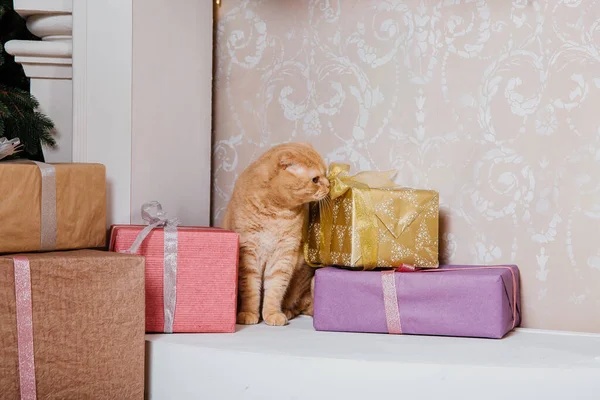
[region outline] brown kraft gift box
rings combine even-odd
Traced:
[[[100,164],[83,164],[71,163],[46,165],[54,168],[55,179],[45,186],[50,202],[50,207],[43,207],[42,173],[40,167],[32,162],[16,163],[0,161],[0,253],[11,253],[30,252],[42,250],[66,250],[86,248],[99,248],[105,246],[107,233],[106,220],[106,188],[105,167]],[[43,213],[54,214],[53,223],[46,224],[50,234],[55,236],[55,240],[49,248],[42,248],[43,236]]]
[[[22,254],[29,261],[30,271],[35,384],[38,399],[144,399],[144,353],[145,349],[144,292],[144,257],[91,250],[79,250],[68,252]],[[21,389],[15,285],[15,262],[12,256],[1,256],[0,264],[0,399],[19,399]]]

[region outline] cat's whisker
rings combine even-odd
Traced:
[[[324,197],[322,200],[321,198],[318,202],[320,212],[324,212],[326,208],[326,202]]]
[[[332,209],[332,201],[330,196],[328,194],[327,196],[320,200],[319,201],[319,205],[320,209],[325,210],[323,211],[328,211]]]

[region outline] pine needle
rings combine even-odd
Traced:
[[[4,47],[6,41],[15,39],[32,40],[37,39],[27,29],[24,21],[13,9],[12,0],[0,0],[0,52],[0,140],[5,146],[8,142],[12,143],[17,140],[20,148],[25,152],[26,156],[43,157],[41,153],[42,146],[53,147],[57,144],[54,137],[55,130],[54,125],[50,118],[40,111],[37,99],[28,92],[29,82],[23,71],[22,66],[15,62],[13,57],[6,53]]]

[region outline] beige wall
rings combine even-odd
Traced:
[[[140,208],[145,202],[159,200],[170,217],[178,217],[184,225],[208,225],[210,221],[210,193],[212,76],[213,0],[179,0],[175,3],[163,0],[133,0],[132,37],[132,73],[131,156],[131,223],[143,223]]]
[[[355,170],[397,168],[399,184],[439,190],[443,206],[442,245],[444,261],[459,263],[517,263],[522,270],[524,323],[527,327],[600,332],[600,47],[600,2],[588,0],[567,2],[514,0],[450,1],[389,0],[385,1],[255,1],[225,0],[218,16],[214,156],[213,218],[218,224],[238,174],[259,154],[273,144],[286,141],[310,141],[330,161],[349,161]]]

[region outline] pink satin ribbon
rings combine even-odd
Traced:
[[[37,399],[34,355],[33,336],[32,305],[31,277],[30,268],[30,264],[28,258],[23,256],[13,256],[16,303],[17,335],[19,370],[21,400],[33,400]]]
[[[517,299],[517,279],[514,270],[508,266],[483,266],[447,269],[429,269],[418,271],[413,266],[403,265],[395,270],[388,270],[382,271],[381,276],[384,300],[385,314],[389,334],[402,334],[399,306],[395,281],[395,272],[451,272],[469,270],[494,269],[506,269],[510,271],[512,277],[513,299],[511,307],[512,311],[513,322],[511,330],[516,327],[517,317],[517,311],[516,307]]]
[[[384,304],[388,333],[393,334],[402,334],[399,307],[395,282],[395,270],[382,271],[382,277],[381,275],[384,298]]]

